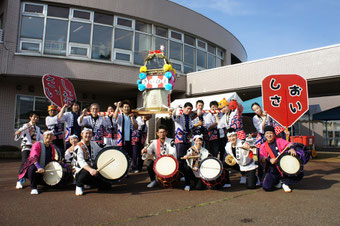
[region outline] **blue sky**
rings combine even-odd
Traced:
[[[213,20],[227,29],[237,37],[244,46],[248,54],[248,61],[286,54],[336,44],[340,44],[340,0],[237,0],[174,0],[172,1],[196,11]]]

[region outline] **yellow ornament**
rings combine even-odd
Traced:
[[[164,64],[163,69],[165,71],[171,71],[172,69],[172,65],[170,64]]]
[[[176,74],[176,70],[174,69],[171,70],[174,72],[175,76]]]
[[[228,105],[228,101],[224,98],[217,104],[219,104],[219,108],[221,109],[226,106]]]
[[[147,71],[147,67],[146,66],[142,66],[141,68],[140,66],[140,72],[142,73]]]

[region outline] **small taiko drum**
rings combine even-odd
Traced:
[[[218,188],[222,187],[225,183],[226,179],[226,175],[223,168],[222,162],[218,159],[214,157],[210,157],[201,161],[199,167],[199,174],[202,180],[205,184],[211,188]]]
[[[104,180],[111,183],[121,179],[122,178],[128,173],[129,165],[129,160],[127,156],[124,151],[118,148],[110,146],[110,147],[103,148],[97,155],[95,161],[94,167],[99,171],[99,174],[102,178]]]
[[[294,156],[290,155],[287,151],[279,156],[277,160],[277,164],[281,172],[283,172],[285,175],[292,176],[298,175],[302,170],[303,169],[301,160],[298,155],[296,156]]]
[[[66,164],[61,163],[61,164],[55,161],[50,161],[44,168],[45,172],[43,174],[43,179],[46,184],[50,186],[55,186],[70,183],[72,182],[73,178],[71,170]]]
[[[153,169],[157,177],[157,179],[163,187],[167,188],[171,188],[175,187],[178,183],[180,178],[179,170],[179,165],[177,159],[175,158],[171,155],[166,155],[160,157],[155,160],[153,167]]]

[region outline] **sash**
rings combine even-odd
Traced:
[[[43,141],[40,141],[41,150],[40,155],[40,159],[39,163],[40,167],[44,168],[45,164],[46,153],[46,149],[45,145]]]
[[[84,158],[87,163],[88,163],[92,162],[90,160],[90,154],[87,148],[83,142],[79,142],[78,144],[81,148],[83,150]]]
[[[161,155],[161,144],[160,139],[157,139],[157,156],[160,157]]]
[[[266,149],[271,159],[276,159],[276,158],[268,143],[268,141],[266,141],[265,144]],[[276,162],[275,164],[276,168],[277,168],[283,178],[283,173],[279,168]]]

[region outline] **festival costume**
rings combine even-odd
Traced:
[[[75,171],[76,186],[78,187],[82,187],[85,185],[83,184],[94,186],[100,188],[106,189],[112,187],[109,183],[104,181],[97,176],[98,175],[93,176],[86,170],[83,168],[88,165],[92,168],[93,168],[94,162],[96,158],[97,155],[101,149],[101,147],[94,141],[90,141],[90,145],[88,146],[82,141],[80,141],[75,148],[73,154],[73,164]]]
[[[244,133],[243,127],[242,116],[243,108],[240,104],[236,109],[232,110],[231,110],[229,114],[223,114],[223,116],[220,120],[218,124],[218,128],[223,128],[227,129],[232,128],[236,130],[237,134],[237,138],[241,140],[245,140],[246,136],[245,131]]]
[[[255,160],[252,158],[253,154],[251,150],[246,150],[242,148],[244,142],[238,139],[237,140],[236,147],[232,147],[232,146],[231,142],[228,142],[225,147],[225,150],[227,155],[231,155],[236,161],[238,165],[242,175],[247,177],[246,184],[247,184],[247,188],[251,189],[256,188],[257,177],[256,176],[256,168],[259,167],[255,164]],[[229,172],[227,169],[227,181],[230,181],[229,176]]]
[[[74,134],[80,137],[81,130],[81,126],[77,123],[79,122],[77,121],[80,115],[80,113],[79,111],[77,115],[76,113],[72,111],[73,112],[65,112],[62,117],[61,120],[61,121],[66,123],[65,139],[66,145],[66,149],[68,149],[71,145],[69,142],[69,136]]]
[[[17,141],[20,139],[22,139],[21,144],[21,151],[22,161],[19,170],[20,171],[27,159],[30,153],[31,148],[33,144],[37,141],[43,141],[43,137],[41,133],[40,129],[37,125],[31,126],[32,124],[33,123],[29,122],[25,124],[20,128],[19,127],[19,131],[22,131],[21,134],[15,136],[14,140]]]
[[[47,148],[43,141],[33,143],[30,154],[19,173],[18,179],[20,180],[21,179],[25,177],[29,178],[31,182],[31,187],[32,189],[36,189],[38,184],[44,184],[42,179],[42,175],[43,174],[35,172],[40,168],[44,168],[46,164],[53,160],[55,160],[56,156],[56,152],[53,146],[54,145],[49,145]]]
[[[164,143],[161,142],[160,139],[154,140],[153,139],[151,144],[147,149],[147,155],[154,155],[154,158],[147,161],[147,168],[150,179],[153,181],[155,180],[155,173],[153,169],[154,161],[156,159],[164,155],[173,155],[176,159],[177,157],[177,155],[175,145],[173,139],[169,138],[166,137]]]
[[[61,120],[58,119],[58,114],[54,116],[47,116],[45,120],[45,123],[48,129],[53,131],[55,138],[52,143],[56,149],[57,147],[61,153],[63,157],[64,155],[65,150],[64,147],[64,125]]]
[[[148,128],[146,123],[147,122],[143,120],[141,116],[137,116],[136,120],[138,127],[138,129],[133,129],[132,134],[132,170],[136,170],[141,171],[143,166],[143,161],[141,157],[141,151],[145,144],[147,137],[147,132]]]
[[[105,116],[106,126],[106,132],[104,135],[104,144],[107,146],[117,146],[117,126],[113,119],[113,118],[112,114],[111,116]]]
[[[225,152],[224,148],[227,141],[226,132],[225,134],[226,128],[224,127],[220,127],[219,124],[213,128],[209,130],[209,127],[217,121],[215,115],[209,112],[205,118],[205,126],[208,131],[209,145],[209,150],[212,155],[217,158],[219,153],[220,157],[220,160],[223,161],[223,157]],[[221,113],[218,113],[218,117],[222,118],[225,116]]]
[[[208,150],[202,147],[201,147],[200,151],[195,148],[192,147],[187,150],[187,156],[201,156],[198,158],[194,158],[188,159],[186,160],[187,164],[185,166],[185,185],[190,187],[190,183],[192,179],[193,180],[195,185],[195,188],[198,190],[205,188],[205,185],[201,179],[198,169],[200,162],[208,157],[210,154]]]
[[[96,142],[100,144],[103,144],[104,142],[104,134],[106,131],[106,121],[104,117],[97,115],[97,117],[93,117],[92,115],[87,115],[89,116],[84,116],[82,121],[80,124],[80,121],[81,117],[80,117],[77,119],[79,126],[84,127],[84,126],[88,126],[92,128],[93,134],[92,138],[91,140]]]
[[[270,191],[274,190],[274,186],[280,182],[281,179],[284,184],[288,185],[293,185],[295,184],[303,178],[303,172],[302,172],[295,176],[287,176],[280,172],[277,165],[275,164],[271,164],[268,159],[275,158],[286,148],[286,146],[291,144],[291,143],[281,138],[275,138],[274,142],[269,144],[266,142],[261,145],[260,150],[260,159],[264,157],[267,161],[266,167],[267,166],[265,177],[263,181],[263,189],[266,191]],[[269,148],[271,150],[268,150],[268,146]]]

